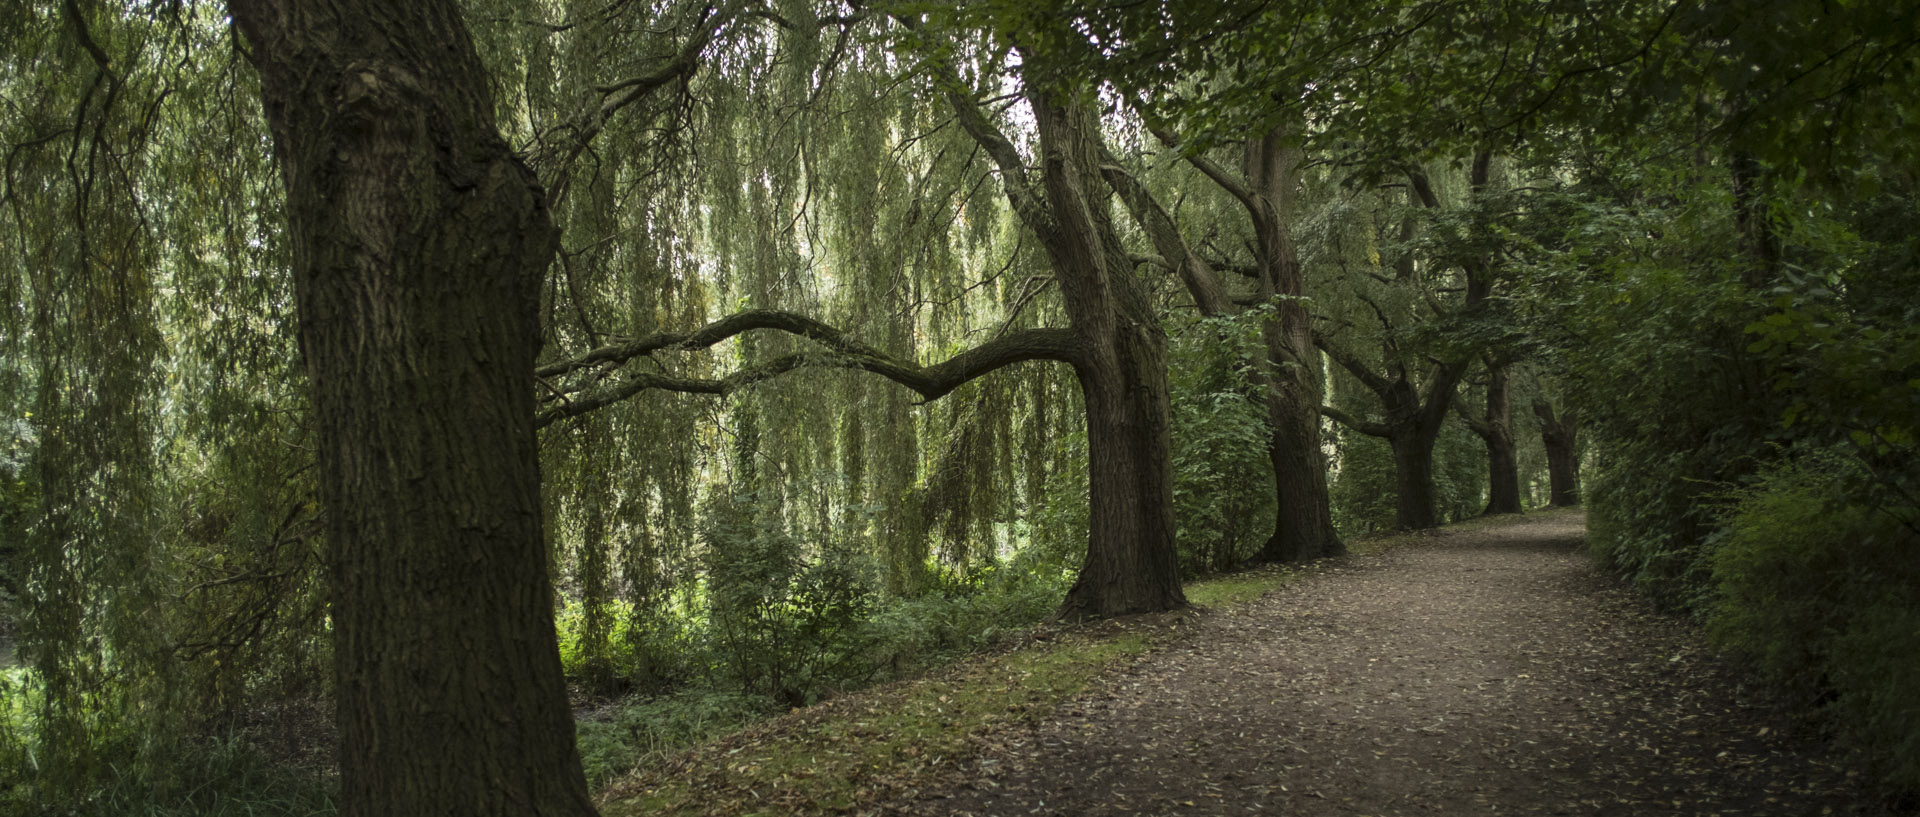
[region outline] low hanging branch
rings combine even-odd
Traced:
[[[821,351],[786,356],[716,379],[689,378],[653,372],[626,374],[613,383],[571,398],[568,391],[555,388],[547,401],[558,404],[538,415],[535,426],[542,427],[564,418],[584,414],[650,390],[698,394],[727,395],[739,389],[805,367],[858,369],[872,372],[911,389],[927,401],[938,399],[973,379],[1012,364],[1032,360],[1050,360],[1073,363],[1080,357],[1080,340],[1067,329],[1031,329],[1008,333],[930,367],[904,362],[853,339],[839,329],[804,316],[773,310],[753,310],[726,317],[690,332],[654,334],[645,338],[603,346],[571,359],[539,367],[534,373],[544,381],[592,368],[608,374],[637,359],[650,358],[656,351],[705,349],[736,335],[756,329],[771,329],[805,337],[827,348]]]

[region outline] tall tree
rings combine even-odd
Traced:
[[[1415,360],[1412,350],[1402,348],[1389,311],[1368,299],[1369,308],[1382,324],[1382,351],[1379,370],[1332,333],[1315,333],[1314,342],[1336,363],[1346,369],[1381,400],[1382,421],[1363,420],[1331,406],[1321,409],[1327,416],[1361,433],[1386,439],[1393,449],[1396,478],[1396,525],[1403,529],[1423,529],[1438,526],[1432,463],[1433,449],[1455,399],[1456,390],[1471,364],[1471,356],[1447,349],[1429,359]],[[1467,251],[1435,267],[1457,266],[1463,272],[1463,296],[1457,312],[1467,315],[1484,308],[1493,286],[1493,260],[1468,240]],[[1415,202],[1430,212],[1444,205],[1424,171],[1409,168],[1406,172]],[[1423,270],[1410,254],[1401,258],[1393,286],[1421,288],[1423,276],[1438,276],[1439,270]],[[1473,196],[1485,191],[1491,172],[1493,155],[1485,150],[1475,153],[1467,181]],[[1437,299],[1427,298],[1436,319],[1446,318]]]
[[[1486,369],[1484,414],[1475,415],[1460,404],[1456,404],[1456,411],[1469,428],[1485,442],[1488,453],[1489,477],[1489,498],[1484,515],[1521,513],[1523,509],[1520,488],[1517,443],[1514,430],[1512,406],[1512,362],[1491,354],[1483,357]]]
[[[498,134],[489,82],[455,2],[233,0],[233,24],[247,38],[286,191],[302,349],[309,371],[328,530],[343,809],[349,815],[400,814],[592,815],[558,658],[542,528],[531,373],[539,337],[539,285],[557,245],[544,190]]]
[[[772,328],[825,345],[827,353],[800,353],[758,363],[716,380],[635,371],[607,385],[561,386],[541,423],[590,412],[650,389],[722,395],[808,365],[864,369],[894,380],[930,400],[943,397],[966,382],[1013,363],[1034,360],[1066,361],[1073,368],[1086,404],[1090,514],[1086,556],[1074,584],[1059,608],[1060,617],[1074,619],[1163,610],[1183,605],[1174,539],[1165,335],[1106,212],[1111,192],[1099,174],[1103,150],[1097,117],[1071,94],[1032,85],[1021,90],[1036,126],[1038,179],[1028,170],[1030,162],[947,65],[936,64],[941,91],[963,129],[999,169],[1007,200],[1021,223],[1038,238],[1060,286],[1069,327],[1010,331],[930,367],[894,358],[816,320],[786,312],[761,309],[735,314],[690,332],[664,333],[597,349],[537,370],[546,379],[580,374],[592,385],[614,368],[667,349],[704,348],[747,331]]]
[[[1272,532],[1258,555],[1263,561],[1294,562],[1345,552],[1333,527],[1320,428],[1320,373],[1311,339],[1311,315],[1306,305],[1303,269],[1291,230],[1302,155],[1286,128],[1274,127],[1244,144],[1240,172],[1234,172],[1199,153],[1187,155],[1185,160],[1243,207],[1254,235],[1251,303],[1273,309],[1273,317],[1260,325],[1265,359],[1260,375],[1270,434],[1266,451],[1274,477],[1276,513]],[[1234,315],[1246,306],[1232,299],[1215,263],[1193,250],[1168,212],[1146,187],[1112,160],[1102,170],[1158,253],[1160,263],[1176,273],[1203,314],[1210,316]],[[1177,136],[1159,129],[1160,139],[1177,148]]]

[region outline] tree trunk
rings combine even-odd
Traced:
[[[531,381],[538,336],[538,283],[557,246],[541,188],[496,132],[487,76],[452,2],[233,0],[231,14],[249,44],[286,189],[302,348],[311,381],[322,499],[327,515],[343,813],[349,815],[592,815],[556,646],[542,525]]]
[[[1432,450],[1438,435],[1420,428],[1401,427],[1388,437],[1395,461],[1396,501],[1396,527],[1402,530],[1423,530],[1437,527],[1439,522],[1432,468]]]
[[[1275,378],[1269,390],[1268,403],[1271,432],[1268,454],[1275,480],[1276,514],[1274,530],[1258,555],[1262,561],[1289,563],[1345,554],[1346,550],[1331,521],[1329,488],[1317,405],[1320,399],[1318,387],[1299,383],[1297,378]],[[1302,416],[1304,402],[1311,400],[1312,415]]]
[[[1580,505],[1579,468],[1577,438],[1579,426],[1577,410],[1571,408],[1556,416],[1550,403],[1544,400],[1535,400],[1533,410],[1540,422],[1542,437],[1548,460],[1550,484],[1550,505],[1556,507],[1573,507]]]
[[[1165,610],[1186,605],[1178,574],[1172,502],[1170,398],[1166,367],[1166,337],[1107,216],[1107,188],[1099,174],[1098,122],[1093,113],[1054,94],[1029,91],[1038,134],[1046,206],[1044,214],[1029,210],[1028,222],[1040,236],[1056,274],[1070,322],[1084,355],[1074,363],[1086,403],[1089,453],[1090,523],[1087,557],[1060,610],[1066,620]]]
[[[1164,339],[1155,327],[1114,343],[1111,354],[1096,354],[1096,362],[1076,367],[1086,406],[1089,459],[1089,541],[1084,564],[1060,609],[1060,618],[1070,620],[1166,610],[1186,605],[1179,581],[1172,503],[1169,406]]]
[[[1289,231],[1294,188],[1299,182],[1300,151],[1286,146],[1283,129],[1275,128],[1248,146],[1244,166],[1258,206],[1252,207],[1261,267],[1257,290],[1262,299],[1275,303],[1275,319],[1264,324],[1263,333],[1270,371],[1267,405],[1272,435],[1268,452],[1275,479],[1276,513],[1274,530],[1259,555],[1263,561],[1294,562],[1346,553],[1332,523],[1327,468],[1322,447],[1319,407],[1323,400],[1318,367],[1313,364],[1312,317],[1303,300],[1305,289],[1298,251]]]
[[[1257,295],[1261,301],[1275,303],[1276,317],[1262,326],[1266,360],[1262,380],[1270,432],[1268,456],[1275,480],[1276,508],[1274,530],[1256,558],[1262,561],[1296,562],[1345,552],[1332,526],[1325,460],[1320,445],[1320,381],[1312,357],[1311,316],[1301,299],[1304,289],[1297,250],[1288,231],[1293,188],[1298,182],[1299,150],[1285,146],[1283,130],[1276,128],[1248,147],[1240,178],[1200,156],[1188,160],[1243,204],[1256,231]],[[1206,316],[1229,315],[1235,308],[1211,264],[1192,252],[1173,221],[1145,187],[1112,162],[1102,172]],[[1172,145],[1171,135],[1160,135]]]
[[[1517,451],[1512,419],[1510,367],[1504,364],[1496,365],[1489,359],[1489,378],[1483,438],[1488,448],[1490,496],[1484,515],[1515,514],[1523,511],[1520,487]]]

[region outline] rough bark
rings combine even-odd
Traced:
[[[343,813],[350,815],[592,815],[578,757],[554,634],[542,531],[533,396],[528,384],[538,341],[538,283],[557,246],[541,187],[498,135],[485,72],[452,2],[233,0],[231,11],[261,78],[261,93],[286,191],[302,349],[310,376],[322,499],[327,515]]]
[[[1438,527],[1440,523],[1432,467],[1432,448],[1438,433],[1430,433],[1416,425],[1407,425],[1388,436],[1395,464],[1396,502],[1396,526],[1403,530],[1422,530]]]
[[[1540,399],[1534,401],[1532,409],[1540,424],[1543,443],[1548,457],[1551,505],[1555,507],[1571,507],[1580,505],[1578,441],[1579,420],[1577,409],[1569,408],[1557,416],[1550,402]]]
[[[1268,359],[1268,413],[1272,433],[1268,454],[1275,478],[1277,507],[1275,529],[1259,555],[1265,561],[1294,562],[1346,553],[1333,527],[1318,408],[1322,401],[1320,374],[1313,361],[1312,318],[1306,306],[1304,278],[1297,248],[1290,235],[1293,190],[1299,181],[1300,151],[1285,145],[1284,132],[1276,127],[1248,145],[1244,166],[1251,185],[1251,199],[1242,199],[1254,221],[1260,270],[1257,295],[1276,305],[1276,318],[1262,326]]]
[[[1086,352],[1075,366],[1086,404],[1089,448],[1089,546],[1083,566],[1059,611],[1062,618],[1072,619],[1164,610],[1186,605],[1179,580],[1172,503],[1170,397],[1166,367],[1166,337],[1106,214],[1106,187],[1099,174],[1098,121],[1089,109],[1068,103],[1065,97],[1031,89],[1028,94],[1037,127],[1046,213],[1027,222],[1040,237],[1059,282],[1072,329]]]

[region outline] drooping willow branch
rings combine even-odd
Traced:
[[[654,372],[639,372],[622,375],[614,382],[574,397],[558,389],[548,401],[558,403],[537,416],[537,427],[592,411],[650,390],[723,395],[804,367],[857,369],[872,372],[911,389],[927,401],[938,399],[969,381],[1008,365],[1031,360],[1052,360],[1072,363],[1080,357],[1080,344],[1073,332],[1063,329],[1031,329],[1008,333],[929,367],[904,362],[849,337],[839,329],[804,316],[772,310],[753,310],[729,316],[690,332],[660,333],[636,340],[602,346],[577,357],[537,368],[535,375],[546,380],[589,368],[617,369],[659,351],[704,349],[743,332],[764,329],[782,331],[813,340],[825,349],[778,358],[716,379],[689,378]]]

